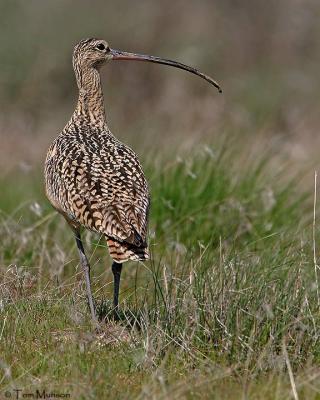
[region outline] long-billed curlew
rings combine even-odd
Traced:
[[[211,78],[193,68],[177,62],[152,56],[125,52],[111,49],[106,41],[92,38],[80,41],[74,48],[73,57],[73,65],[79,90],[78,102],[71,119],[49,148],[45,163],[45,180],[47,197],[55,209],[63,215],[74,232],[82,267],[85,275],[87,295],[92,317],[96,321],[95,308],[91,291],[90,278],[90,267],[81,241],[80,228],[84,227],[101,234],[105,236],[113,263],[112,270],[114,277],[114,307],[117,311],[122,263],[129,260],[148,260],[147,231],[149,206],[150,202],[148,186],[138,158],[132,150],[113,136],[107,125],[99,70],[102,65],[111,60],[127,60],[146,61],[163,64],[186,70],[201,77],[221,90],[218,84]]]

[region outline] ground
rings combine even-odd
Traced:
[[[99,331],[92,326],[86,300],[84,283],[72,234],[61,217],[56,214],[44,198],[40,170],[7,176],[1,181],[2,195],[0,200],[1,280],[0,361],[1,379],[0,398],[33,397],[51,393],[75,399],[113,398],[118,399],[252,399],[320,399],[319,291],[316,241],[317,223],[313,210],[314,192],[304,192],[301,175],[292,177],[284,168],[273,168],[273,157],[247,157],[245,162],[240,150],[221,142],[211,145],[197,145],[189,154],[160,156],[155,154],[143,161],[151,188],[152,198],[150,233],[151,262],[125,264],[122,278],[120,298],[120,321],[115,321],[112,312],[112,284],[111,263],[104,240],[89,232],[85,234],[85,244],[92,266],[93,292],[102,321]]]

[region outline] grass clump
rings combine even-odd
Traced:
[[[294,389],[303,398],[316,398],[319,355],[319,300],[315,283],[311,228],[312,207],[307,197],[296,190],[296,183],[270,177],[268,160],[248,161],[239,169],[239,162],[230,151],[203,148],[188,157],[169,162],[155,159],[146,164],[152,192],[152,205],[150,231],[151,263],[125,265],[121,290],[121,320],[116,322],[111,319],[111,286],[110,260],[106,261],[105,244],[89,232],[86,236],[86,246],[90,255],[93,274],[93,289],[100,313],[106,323],[102,332],[96,333],[92,330],[86,305],[84,285],[72,236],[62,219],[55,216],[47,205],[37,184],[27,185],[20,203],[33,199],[17,210],[10,210],[6,196],[2,199],[0,233],[2,248],[0,255],[1,285],[0,367],[3,373],[1,383],[7,391],[19,387],[30,390],[37,387],[70,392],[74,398],[103,398],[107,392],[114,398],[238,398],[243,395],[266,399],[287,397]],[[288,368],[293,370],[294,381],[288,376]],[[37,182],[37,177],[30,177],[31,182]]]

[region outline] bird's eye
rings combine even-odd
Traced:
[[[105,45],[103,43],[100,43],[95,47],[100,50],[105,50]]]

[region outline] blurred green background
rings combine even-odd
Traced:
[[[2,176],[14,171],[23,172],[36,167],[43,161],[47,147],[68,121],[77,98],[77,92],[71,62],[72,48],[83,37],[101,37],[109,41],[111,47],[171,58],[196,67],[217,79],[224,90],[222,95],[205,82],[182,71],[151,64],[116,62],[108,64],[102,71],[108,120],[114,134],[137,150],[141,158],[151,149],[165,151],[177,145],[188,150],[199,141],[210,143],[217,137],[226,136],[230,140],[238,140],[265,145],[269,144],[296,163],[316,160],[320,121],[319,105],[320,26],[320,3],[316,0],[269,0],[182,1],[156,0],[79,1],[1,0],[0,7],[0,164]]]

